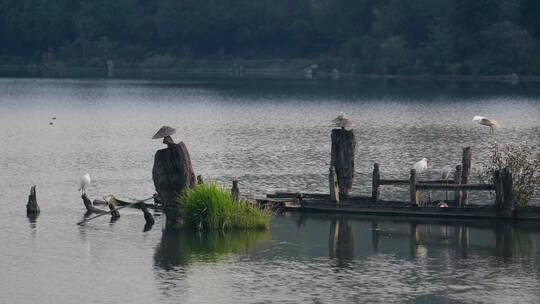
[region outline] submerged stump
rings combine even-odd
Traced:
[[[353,130],[347,130],[344,128],[339,129],[333,129],[331,136],[332,141],[331,154],[331,164],[335,169],[339,187],[340,197],[350,197],[355,173],[355,165],[354,161],[355,157],[356,140],[355,135]]]
[[[36,189],[36,186],[32,186],[30,191],[30,195],[29,195],[27,204],[26,206],[27,210],[27,214],[37,214],[40,212],[40,208],[37,202],[35,187]]]
[[[152,175],[155,188],[161,199],[163,204],[166,217],[166,228],[176,228],[181,227],[182,223],[180,212],[180,208],[177,199],[186,187],[193,187],[196,183],[196,177],[193,170],[188,150],[183,142],[176,144],[171,141],[167,143],[167,148],[159,150],[155,153]]]

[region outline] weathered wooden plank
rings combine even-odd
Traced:
[[[375,162],[372,177],[372,196],[371,196],[373,201],[379,201],[381,198],[381,191],[380,182],[381,178],[380,177],[379,164]]]
[[[410,180],[389,179],[380,179],[378,182],[379,185],[408,185],[410,184]],[[427,184],[455,184],[455,181],[448,180],[427,180],[425,181],[417,181],[418,183]]]
[[[469,181],[469,177],[471,168],[472,158],[471,147],[467,147],[463,149],[462,162],[462,167],[461,184],[467,184]],[[461,196],[459,206],[463,206],[468,204],[468,192],[466,191],[462,191],[462,195]]]
[[[416,188],[419,189],[426,190],[424,189],[437,190],[459,190],[463,191],[470,190],[487,191],[491,191],[496,190],[494,186],[490,184],[449,184],[448,185],[442,184],[431,184],[417,183]]]
[[[462,167],[461,165],[457,165],[456,168],[454,175],[454,180],[455,184],[459,184],[461,183]],[[461,196],[462,194],[461,190],[456,190],[454,193],[454,203],[451,205],[455,206],[459,206],[461,200]]]
[[[406,180],[390,179],[380,179],[378,183],[380,185],[408,185],[410,182],[410,180]]]
[[[410,202],[414,204],[418,204],[419,202],[419,193],[418,193],[416,185],[417,185],[417,178],[416,171],[415,169],[411,169],[410,174],[410,181],[409,185],[410,195]]]
[[[339,187],[337,177],[335,170],[335,169],[332,165],[329,170],[329,185],[330,199],[334,202],[338,203],[340,202],[339,191]]]
[[[503,186],[502,182],[501,173],[499,170],[496,170],[493,175],[494,188],[495,192],[495,206],[502,208],[503,198]]]

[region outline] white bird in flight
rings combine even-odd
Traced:
[[[473,117],[472,121],[476,121],[478,123],[482,125],[489,126],[490,128],[490,134],[494,134],[495,132],[494,128],[497,128],[501,126],[494,120],[491,120],[486,118],[482,116],[478,116],[478,115]]]
[[[82,194],[86,194],[86,188],[91,182],[91,178],[89,174],[88,173],[84,175],[80,178],[80,186],[79,191],[82,191]]]
[[[424,157],[423,159],[417,162],[413,165],[413,169],[415,170],[417,174],[421,173],[427,170],[428,166],[426,157],[425,159]]]

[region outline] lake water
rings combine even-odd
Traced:
[[[493,142],[540,144],[540,89],[537,84],[469,83],[382,81],[337,81],[234,79],[204,79],[169,81],[47,79],[4,78],[0,80],[0,257],[0,303],[204,303],[329,302],[510,303],[537,303],[540,299],[540,224],[526,223],[511,225],[486,221],[468,222],[432,222],[412,219],[297,215],[275,217],[268,233],[236,233],[201,235],[162,232],[163,217],[158,217],[152,230],[143,232],[144,220],[139,211],[123,209],[121,219],[113,224],[105,217],[77,227],[85,211],[77,191],[79,177],[88,171],[94,180],[87,193],[94,199],[110,193],[122,197],[146,198],[154,192],[151,171],[155,151],[163,147],[161,141],[149,139],[164,124],[179,128],[175,139],[186,142],[196,173],[229,188],[232,179],[239,179],[241,192],[259,195],[279,190],[325,192],[330,148],[330,121],[342,111],[358,122],[357,175],[353,193],[369,194],[372,163],[380,162],[383,178],[406,178],[412,164],[426,156],[430,168],[423,178],[437,178],[441,166],[460,164],[462,148],[472,146],[474,180],[478,174],[481,162]],[[32,222],[26,218],[25,205],[31,185],[36,185],[42,215]],[[489,129],[471,122],[475,114],[495,119],[503,126],[493,135],[487,134]],[[383,187],[382,198],[407,199],[407,188]],[[493,202],[488,193],[473,194],[471,200],[482,205]],[[434,193],[436,199],[445,193]],[[532,203],[539,204],[538,195]]]

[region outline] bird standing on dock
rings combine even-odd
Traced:
[[[482,116],[474,116],[472,120],[472,121],[476,121],[477,123],[482,125],[489,126],[490,128],[490,134],[494,134],[495,132],[494,128],[497,128],[501,126],[496,122],[496,121],[488,119]]]
[[[413,169],[415,170],[417,174],[421,173],[427,170],[428,169],[428,165],[427,160],[428,159],[424,158],[423,159],[417,162],[413,165]]]
[[[449,177],[453,169],[452,170],[452,166],[448,165],[445,165],[441,170],[441,180],[448,180]]]
[[[345,113],[341,112],[339,116],[332,120],[332,126],[337,127],[339,127],[343,129],[347,128],[351,128],[356,126],[356,122],[353,121],[347,118]]]
[[[81,191],[83,195],[86,194],[86,188],[91,182],[91,178],[89,174],[88,173],[84,175],[80,178],[80,186],[79,191]]]

